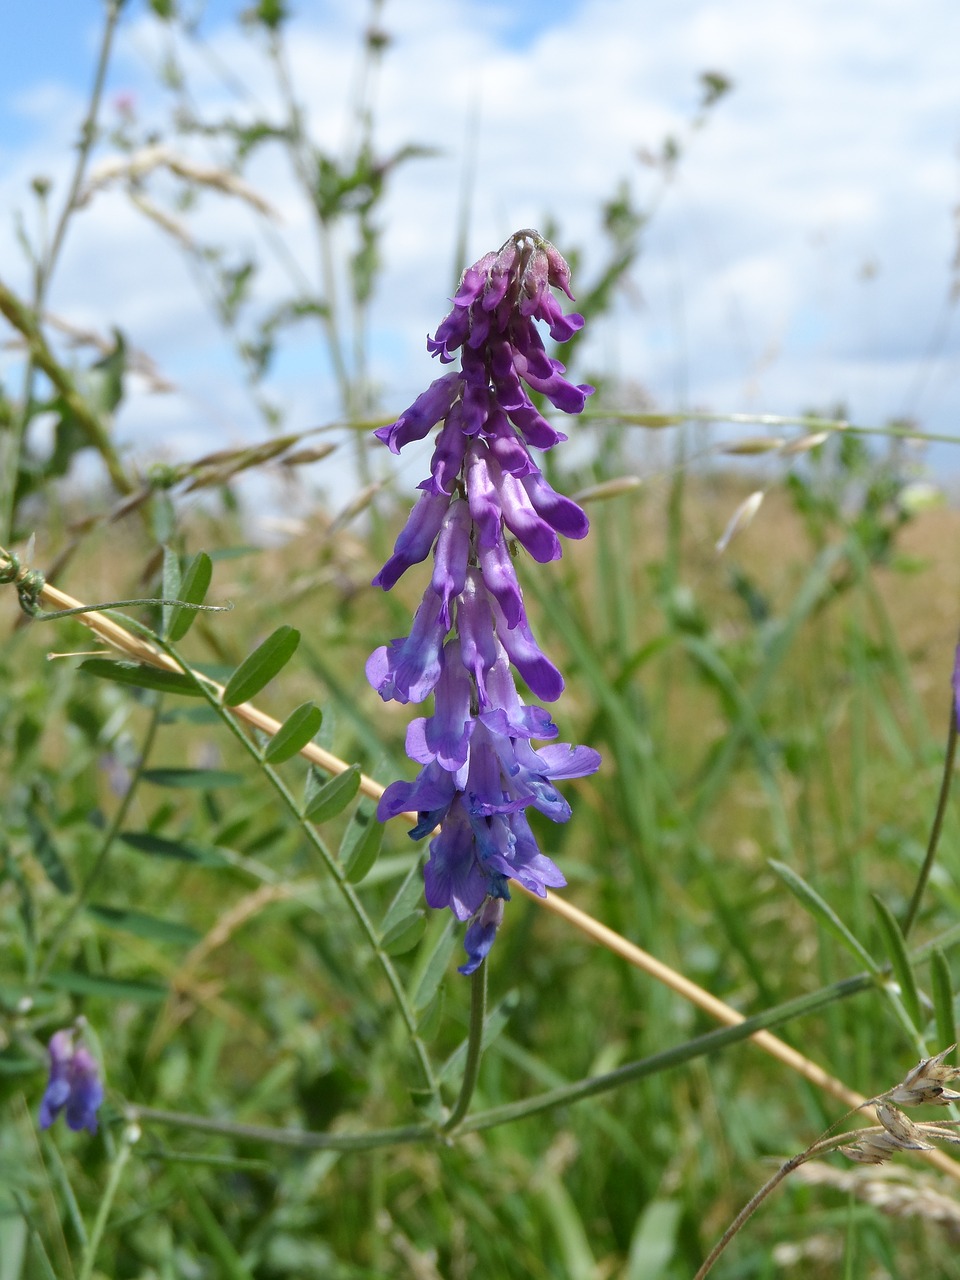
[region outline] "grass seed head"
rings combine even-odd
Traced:
[[[885,1100],[903,1106],[930,1104],[943,1105],[960,1100],[960,1093],[945,1086],[960,1076],[960,1069],[945,1065],[944,1060],[956,1046],[952,1045],[935,1056],[921,1060],[894,1089],[883,1095]]]

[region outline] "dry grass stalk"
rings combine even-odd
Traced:
[[[786,1161],[756,1193],[738,1214],[704,1261],[693,1280],[704,1280],[728,1245],[777,1186],[789,1175],[818,1156],[836,1151],[861,1164],[878,1165],[899,1151],[918,1151],[927,1159],[960,1180],[960,1165],[934,1148],[931,1141],[960,1142],[955,1126],[960,1122],[931,1123],[910,1121],[894,1103],[946,1105],[958,1099],[957,1093],[946,1086],[960,1076],[960,1068],[945,1065],[945,1058],[956,1048],[955,1044],[937,1054],[921,1060],[895,1087],[862,1103],[856,1110],[872,1106],[881,1125],[850,1133],[834,1134],[835,1125],[802,1152]]]
[[[46,311],[43,318],[45,323],[65,336],[70,347],[91,346],[103,356],[109,356],[116,348],[116,338],[109,338],[93,330],[81,327],[54,313]],[[154,360],[146,352],[129,346],[126,350],[127,365],[130,371],[144,378],[148,384],[151,391],[160,394],[168,394],[177,390],[176,384],[161,374]]]
[[[141,148],[127,156],[121,156],[105,161],[94,170],[76,202],[77,208],[87,204],[95,193],[121,181],[136,183],[158,169],[164,169],[190,183],[241,199],[262,214],[276,220],[280,220],[280,214],[260,193],[228,169],[203,165],[177,153],[167,146],[156,145]]]
[[[605,500],[638,490],[642,487],[644,481],[637,475],[624,475],[580,490],[572,496],[574,501],[581,505],[589,502]]]
[[[942,1194],[929,1180],[915,1174],[908,1182],[899,1170],[888,1167],[874,1170],[868,1174],[858,1170],[836,1168],[816,1159],[797,1169],[797,1179],[810,1185],[823,1186],[845,1193],[891,1217],[916,1218],[935,1223],[946,1231],[950,1239],[960,1243],[960,1205],[955,1198]]]
[[[716,546],[717,552],[721,554],[725,551],[731,541],[751,523],[756,515],[765,497],[765,490],[758,490],[753,492],[742,502],[737,506]]]

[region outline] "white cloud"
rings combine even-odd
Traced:
[[[439,146],[443,154],[408,165],[395,176],[383,214],[386,273],[373,311],[374,369],[388,406],[401,408],[435,372],[422,344],[441,317],[450,291],[464,171],[470,170],[469,253],[478,256],[516,228],[556,217],[566,245],[584,247],[584,283],[601,264],[598,207],[628,177],[639,203],[659,202],[634,277],[635,289],[588,347],[592,363],[646,385],[665,409],[685,401],[722,410],[760,409],[786,413],[847,399],[853,414],[870,422],[913,411],[933,430],[949,430],[960,415],[960,385],[948,370],[957,339],[941,324],[956,233],[958,112],[954,58],[960,19],[954,0],[781,0],[673,0],[670,6],[626,0],[586,0],[524,37],[522,49],[505,34],[504,11],[477,0],[420,0],[385,7],[391,36],[376,95],[377,139],[385,151],[411,141]],[[154,401],[135,400],[124,415],[124,429],[145,443],[156,438],[148,424],[163,421],[166,441],[194,439],[207,423],[215,441],[258,430],[238,374],[177,251],[118,194],[101,196],[71,229],[53,297],[57,309],[84,323],[119,324],[185,391],[157,411]],[[341,0],[302,9],[290,34],[290,65],[312,129],[324,148],[338,153],[353,126],[346,106],[357,82],[359,34],[366,15]],[[0,186],[2,205],[27,207],[29,176],[50,171],[62,192],[81,102],[71,88],[40,82],[17,106],[32,122],[30,147],[6,155]],[[201,112],[251,119],[250,99],[272,115],[278,98],[264,54],[235,27],[221,26],[206,32],[208,50],[250,100],[231,92],[208,58],[190,61],[191,84]],[[285,380],[275,391],[293,407],[291,426],[307,426],[336,412],[336,398],[317,330],[304,330],[284,364]],[[279,231],[306,276],[317,278],[316,238],[284,159],[264,148],[249,173],[283,215]],[[160,120],[161,95],[145,69],[163,57],[162,35],[150,19],[138,18],[122,33],[115,84],[135,90],[142,115]],[[235,203],[210,194],[186,220],[201,241],[230,243],[238,257],[258,243],[253,222]],[[688,134],[699,96],[698,74],[708,70],[730,75],[736,85],[704,129]],[[657,176],[638,162],[639,148],[656,149],[669,132],[685,146],[675,177],[660,198]],[[284,266],[270,257],[257,290],[265,302],[291,287]],[[8,265],[18,257],[9,219],[0,229],[0,254]],[[202,143],[198,153],[216,159],[216,144]]]

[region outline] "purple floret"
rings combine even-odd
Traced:
[[[75,1131],[86,1130],[93,1134],[97,1133],[98,1123],[97,1113],[103,1101],[104,1093],[97,1063],[84,1043],[77,1043],[77,1031],[71,1028],[58,1031],[52,1036],[48,1048],[50,1065],[48,1081],[39,1110],[39,1124],[42,1129],[48,1129],[64,1109],[68,1127]]]

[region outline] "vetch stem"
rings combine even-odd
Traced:
[[[487,965],[484,959],[471,976],[471,1002],[467,1052],[460,1094],[454,1109],[443,1126],[443,1131],[448,1133],[454,1130],[466,1114],[476,1086],[482,1054],[487,995]]]
[[[112,1164],[107,1182],[87,1244],[84,1250],[81,1268],[76,1280],[91,1280],[97,1254],[107,1223],[111,1209],[122,1179],[123,1173],[132,1153],[133,1144],[140,1139],[140,1131],[136,1125],[128,1125],[124,1132],[119,1150]]]
[[[951,690],[949,729],[939,796],[925,856],[911,900],[901,925],[901,933],[906,938],[916,919],[925,889],[933,867],[942,830],[953,774],[957,744],[957,715],[954,703],[954,696]]]

